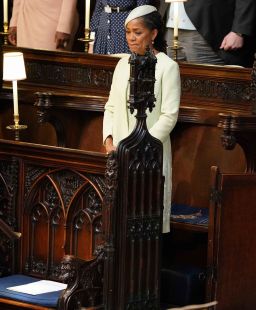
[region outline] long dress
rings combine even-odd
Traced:
[[[70,50],[72,43],[78,24],[78,15],[76,9],[76,0],[21,0],[14,0],[13,5],[12,17],[10,23],[10,27],[17,27],[17,46],[22,47],[51,50],[56,50],[55,35],[56,31],[71,34],[71,40],[69,46],[65,49]]]
[[[94,53],[101,54],[107,54],[128,53],[130,52],[126,41],[124,23],[126,18],[132,9],[136,7],[142,5],[149,4],[152,2],[149,0],[96,0],[96,4],[94,12],[92,16],[90,26],[90,30],[95,33]],[[119,12],[108,13],[104,11],[104,7],[108,5],[114,7],[119,7],[127,10]]]
[[[170,134],[177,121],[180,99],[180,77],[178,65],[165,54],[161,52],[156,55],[157,60],[155,76],[156,79],[154,91],[156,99],[155,106],[152,112],[148,113],[147,122],[147,126],[151,135],[160,140],[163,144],[163,173],[165,177],[164,192],[163,232],[168,232],[170,229],[170,209],[171,205],[172,175],[172,164],[171,149]],[[127,102],[129,86],[128,82],[130,73],[130,66],[128,62],[129,55],[122,58],[118,63],[114,72],[109,98],[105,106],[103,126],[103,142],[110,134],[113,138],[113,144],[116,145],[123,139],[129,135],[134,128],[136,120],[134,114],[130,114],[127,106]]]

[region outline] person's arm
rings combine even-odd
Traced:
[[[71,35],[72,30],[74,22],[74,19],[76,15],[76,7],[77,1],[75,0],[63,0],[59,16],[59,19],[56,31],[56,37],[55,35],[56,44],[56,48],[65,48],[69,41],[70,41]]]
[[[17,27],[17,22],[19,14],[20,8],[20,0],[14,0],[13,2],[12,15],[10,21],[10,25],[8,26],[13,27]]]
[[[231,31],[225,36],[221,44],[220,48],[222,48],[225,50],[235,50],[243,47],[244,43],[244,36],[252,36],[253,34],[256,15],[256,0],[236,0],[235,7],[233,23]]]
[[[232,28],[231,30],[236,33],[242,34],[247,36],[251,36],[255,35],[254,30],[256,14],[256,1],[254,0],[236,0],[234,16]]]
[[[162,97],[161,110],[161,114],[158,120],[149,130],[150,134],[156,138],[163,142],[168,138],[170,133],[174,127],[177,121],[180,102],[180,88],[181,90],[180,81],[180,76],[178,64],[176,62],[172,62],[171,64],[166,66],[162,78]]]
[[[64,33],[71,34],[72,29],[73,27],[74,19],[76,15],[76,5],[77,1],[75,0],[63,0],[60,13],[57,27],[56,31]]]
[[[12,16],[10,20],[9,31],[8,40],[12,45],[16,45],[17,43],[17,23],[19,14],[20,6],[20,0],[14,0],[13,3]]]
[[[116,98],[116,91],[118,88],[120,74],[119,72],[121,67],[121,63],[120,60],[117,64],[113,74],[112,82],[108,100],[105,105],[105,108],[103,122],[103,145],[105,146],[106,150],[107,153],[112,152],[111,151],[116,149],[116,147],[113,143],[113,130],[114,114]]]

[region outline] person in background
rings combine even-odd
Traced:
[[[43,0],[45,1],[37,0],[14,0],[13,5],[12,16],[10,21],[9,34],[8,38],[10,43],[19,47],[52,50],[72,50],[73,41],[78,25],[78,14],[76,8],[77,0]]]
[[[108,54],[129,53],[129,49],[125,37],[125,30],[123,26],[126,18],[131,11],[133,9],[139,6],[147,4],[151,4],[152,0],[96,0],[95,9],[90,22],[91,37],[94,41],[90,45],[89,53],[104,54]]]
[[[155,81],[154,91],[156,99],[155,106],[152,113],[148,113],[147,124],[150,134],[161,141],[163,144],[163,173],[165,177],[164,198],[163,232],[169,232],[170,226],[171,186],[171,171],[172,167],[171,150],[170,134],[177,121],[180,101],[180,77],[178,64],[166,55],[166,42],[164,39],[163,26],[161,16],[157,11],[155,7],[150,5],[143,5],[132,10],[126,19],[125,24],[126,37],[130,51],[143,56],[148,46],[156,56],[157,60],[155,72]],[[135,116],[128,111],[127,101],[129,97],[129,79],[130,75],[129,54],[120,59],[115,69],[110,92],[105,108],[103,123],[103,141],[107,153],[115,150],[119,142],[130,134],[135,126],[136,120]]]
[[[180,15],[179,22],[179,40],[184,50],[187,61],[198,63],[204,63],[224,65],[238,65],[246,67],[251,67],[253,63],[256,43],[255,36],[256,0],[190,0],[184,3],[180,1],[179,6],[179,11]],[[167,15],[167,21],[166,25],[168,30],[167,35],[169,45],[172,40],[173,29],[173,4],[170,5],[161,0],[160,9],[161,16]]]

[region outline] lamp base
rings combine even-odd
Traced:
[[[4,45],[7,45],[8,43],[8,34],[9,36],[8,27],[9,29],[8,23],[4,22],[3,26],[4,30],[3,32],[0,32],[0,35],[4,37]]]
[[[180,46],[171,46],[170,48],[172,51],[173,58],[172,56],[172,58],[177,62],[179,59],[179,54],[180,52],[183,48]]]
[[[178,41],[178,36],[174,36],[171,42],[171,46],[170,44],[167,48],[167,52],[169,48],[172,51],[168,53],[170,54],[169,56],[174,60],[177,62],[177,61],[182,60],[183,57],[180,58],[180,53],[183,49],[183,48],[180,44],[179,39]]]
[[[90,29],[86,28],[84,30],[84,36],[85,34],[84,38],[78,38],[77,40],[81,41],[85,43],[85,47],[84,49],[85,53],[88,53],[89,47],[89,43],[93,41],[94,40],[90,39]]]
[[[0,32],[0,36],[3,36],[4,40],[4,45],[8,45],[8,38],[9,32]]]
[[[12,130],[22,130],[27,129],[28,126],[27,125],[13,124],[15,125],[10,125],[6,126],[7,129]]]

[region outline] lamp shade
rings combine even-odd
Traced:
[[[19,52],[9,52],[3,54],[3,80],[10,81],[21,80],[26,79],[26,74],[24,60],[23,53]]]

